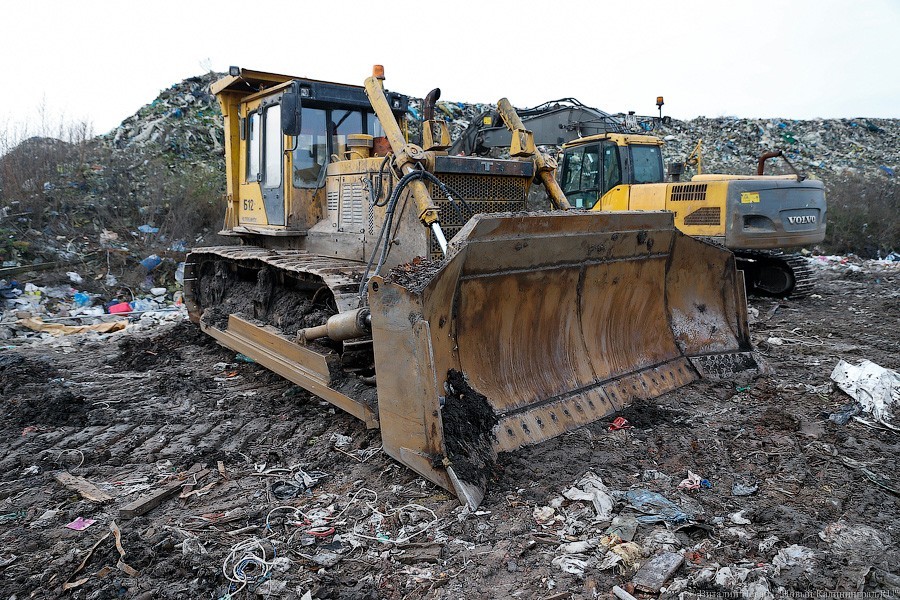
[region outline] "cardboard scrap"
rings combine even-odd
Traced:
[[[126,321],[117,321],[113,322],[74,326],[55,323],[46,323],[40,318],[32,317],[18,320],[17,324],[37,332],[48,333],[55,336],[66,335],[89,332],[109,333],[125,329],[126,325]]]

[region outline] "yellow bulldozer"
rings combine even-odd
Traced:
[[[385,90],[380,67],[361,87],[236,68],[212,86],[224,115],[227,188],[224,235],[235,237],[238,244],[192,249],[185,268],[185,292],[191,318],[223,345],[245,355],[381,431],[386,453],[474,508],[481,502],[496,454],[540,442],[606,417],[637,399],[653,398],[709,374],[725,376],[754,369],[742,276],[729,252],[679,233],[669,212],[596,212],[572,210],[553,177],[553,161],[540,153],[510,106],[506,117],[513,131],[510,160],[450,156],[447,126],[432,119],[436,89],[426,99],[422,146],[409,143],[402,130],[409,97]],[[560,210],[537,213],[525,212],[527,191],[536,178],[545,184]]]

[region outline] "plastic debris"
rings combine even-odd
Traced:
[[[628,515],[619,515],[614,518],[612,522],[605,532],[605,537],[610,537],[614,536],[619,542],[623,541],[627,542],[632,541],[636,532],[638,524],[636,519],[632,516]],[[606,543],[607,547],[614,544]]]
[[[82,292],[78,292],[74,294],[73,299],[76,305],[76,306],[83,307],[91,305],[91,297],[89,294]]]
[[[624,418],[620,416],[615,418],[609,426],[609,431],[617,431],[626,429],[630,429],[632,427],[628,421]]]
[[[880,366],[868,360],[864,360],[856,366],[841,360],[835,367],[831,374],[831,378],[838,386],[842,390],[859,402],[865,412],[872,415],[877,422],[890,426],[893,416],[893,407],[900,402],[900,373]]]
[[[658,493],[640,489],[627,491],[625,497],[629,505],[646,515],[637,517],[638,523],[645,523],[668,522],[678,524],[687,522],[693,517],[677,505]]]
[[[729,520],[736,525],[748,525],[752,523],[752,521],[743,516],[743,511],[739,511],[729,515]]]
[[[814,568],[815,564],[820,558],[814,549],[794,544],[779,551],[772,561],[772,563],[776,568],[776,573],[780,573],[790,571],[798,575],[811,572]]]
[[[132,312],[132,307],[129,303],[125,302],[121,302],[109,306],[108,309],[110,314],[123,314]]]
[[[710,482],[706,479],[701,478],[701,476],[694,473],[689,470],[687,472],[687,478],[681,481],[677,487],[680,489],[694,490],[704,488],[711,488],[712,486]]]
[[[67,272],[66,274],[71,282],[75,284],[82,284],[84,280],[77,272]]]
[[[750,484],[738,482],[734,482],[732,486],[732,496],[748,496],[753,494],[757,492],[759,488],[759,485],[755,483]]]
[[[592,472],[587,472],[575,486],[563,492],[563,496],[570,500],[584,500],[592,502],[595,510],[597,520],[607,520],[611,519],[614,505],[614,501],[609,490],[598,476]]]
[[[155,227],[146,224],[138,227],[138,230],[143,233],[154,234],[159,232],[159,228]]]
[[[148,271],[152,271],[158,267],[162,263],[162,259],[156,254],[153,254],[140,261],[140,264]]]
[[[82,517],[78,517],[64,527],[77,531],[81,531],[96,523],[96,520],[90,519],[86,519]]]
[[[563,555],[554,558],[551,563],[567,573],[573,574],[577,576],[583,576],[588,563],[587,557],[576,555]]]

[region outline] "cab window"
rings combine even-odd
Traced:
[[[589,145],[573,149],[565,153],[562,172],[562,182],[563,191],[572,205],[576,208],[590,209],[596,201],[600,194],[600,175],[602,168],[600,149],[600,145]]]
[[[346,110],[332,110],[331,115],[332,133],[333,137],[332,142],[332,152],[343,158],[346,147],[346,136],[349,134],[356,134],[363,133],[366,129],[364,120],[365,116],[362,112]]]
[[[246,182],[252,182],[258,181],[260,177],[260,157],[261,147],[260,124],[260,114],[257,112],[250,114],[247,120],[246,149],[247,147],[246,174]]]
[[[274,105],[266,108],[264,123],[265,131],[264,174],[264,186],[268,188],[275,188],[280,187],[282,180],[282,166],[283,162],[282,149],[283,137],[281,129],[281,105]]]
[[[293,152],[293,185],[298,188],[316,188],[328,155],[327,143],[326,110],[303,107],[302,112],[301,132],[295,142],[296,146]]]
[[[616,186],[621,184],[622,179],[621,174],[621,168],[618,155],[617,146],[612,142],[604,142],[602,146],[603,150],[603,184],[601,189],[601,193],[605,193]]]
[[[631,151],[632,161],[634,172],[634,180],[636,184],[647,183],[658,183],[663,181],[661,150],[659,146],[653,145],[631,145]]]

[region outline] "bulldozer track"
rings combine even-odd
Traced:
[[[206,260],[223,260],[257,269],[266,265],[296,278],[320,281],[329,287],[333,293],[336,305],[339,312],[357,308],[359,302],[358,291],[366,267],[365,263],[332,258],[298,250],[273,250],[250,246],[220,246],[216,247],[197,248],[189,255],[188,262],[197,265]]]

